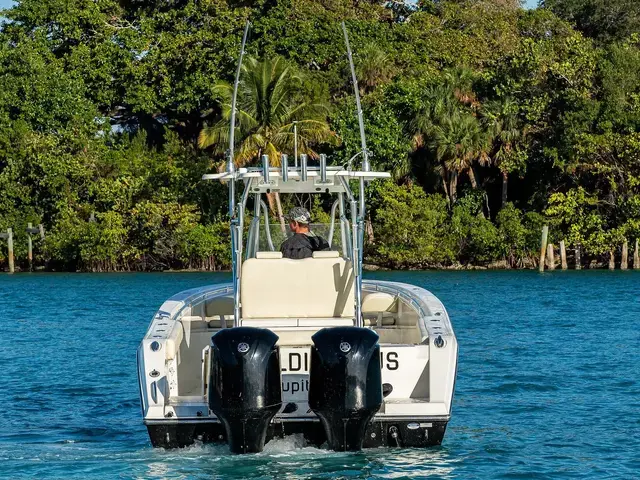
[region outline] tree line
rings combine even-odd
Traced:
[[[512,0],[425,0],[415,3],[341,0],[266,0],[243,2],[220,0],[21,0],[4,12],[0,40],[0,229],[13,228],[18,262],[26,262],[26,224],[44,224],[48,235],[35,246],[36,261],[53,270],[121,271],[177,268],[224,269],[230,264],[226,187],[200,180],[202,174],[223,168],[233,79],[245,21],[253,23],[240,82],[235,162],[239,165],[256,165],[261,154],[292,153],[294,124],[299,133],[299,149],[314,158],[325,152],[332,164],[343,165],[360,149],[355,105],[340,24],[344,20],[350,33],[373,168],[393,171],[393,181],[372,183],[367,189],[370,211],[366,250],[367,261],[395,268],[424,268],[499,262],[515,268],[534,265],[543,224],[550,224],[550,241],[580,245],[585,264],[600,262],[611,249],[640,236],[640,8],[635,0],[544,0],[536,10],[525,10]],[[318,221],[327,221],[328,199],[268,197],[273,221],[294,204],[304,203]],[[6,262],[6,247],[0,240],[0,262]]]

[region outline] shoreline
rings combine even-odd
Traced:
[[[537,271],[537,265],[528,265],[520,267],[512,267],[503,261],[491,263],[487,265],[459,264],[455,264],[447,266],[429,266],[422,268],[393,268],[375,264],[363,264],[363,271],[370,272],[385,272],[389,271],[404,272],[426,272],[449,271]],[[15,274],[42,273],[52,273],[105,274],[116,273],[120,274],[125,273],[231,273],[230,269],[211,270],[203,269],[188,269],[140,270],[109,270],[105,271],[85,270],[53,270],[42,267],[37,267],[32,271],[16,268]],[[602,263],[597,263],[590,266],[586,266],[579,270],[572,268],[564,270],[558,266],[552,270],[545,268],[545,272],[561,271],[600,270],[614,271],[607,266],[609,265]],[[0,272],[11,276],[9,270],[3,268]],[[627,271],[640,271],[639,269],[628,268]],[[614,269],[623,271],[619,266]]]

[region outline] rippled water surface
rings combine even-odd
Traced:
[[[136,377],[135,350],[152,316],[164,299],[183,289],[228,280],[226,274],[40,274],[0,275],[0,310],[4,319],[0,333],[0,478],[182,478],[288,478],[292,479],[375,478],[640,478],[640,272],[583,271],[542,274],[531,272],[387,272],[368,276],[422,285],[440,297],[449,311],[461,347],[453,416],[441,447],[428,449],[370,450],[355,454],[339,454],[306,446],[296,437],[270,442],[260,455],[232,456],[223,446],[201,445],[170,451],[151,448],[141,419]]]

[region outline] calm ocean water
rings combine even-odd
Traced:
[[[201,445],[170,451],[151,448],[141,420],[136,376],[135,351],[154,312],[165,298],[183,289],[228,280],[225,274],[40,274],[0,275],[0,311],[3,317],[0,346],[0,478],[106,479],[111,478],[203,479],[260,478],[319,479],[412,478],[640,478],[640,272],[583,271],[542,274],[531,272],[380,272],[374,277],[416,283],[438,294],[449,311],[460,345],[460,360],[453,416],[441,447],[424,450],[370,450],[355,454],[340,454],[305,446],[295,437],[269,443],[262,455],[233,456],[222,446]]]

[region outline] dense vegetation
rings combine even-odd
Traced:
[[[342,164],[359,149],[357,119],[339,21],[345,20],[350,31],[374,167],[394,171],[394,181],[369,185],[371,209],[367,254],[369,261],[391,266],[420,267],[489,263],[502,260],[512,266],[530,266],[539,246],[540,226],[548,222],[553,242],[563,238],[569,245],[580,245],[589,261],[640,235],[640,11],[636,0],[545,0],[539,9],[527,11],[511,0],[424,0],[418,3],[335,0],[263,0],[244,2],[221,0],[18,0],[15,7],[3,13],[6,20],[0,33],[0,229],[14,228],[18,261],[24,265],[26,222],[44,223],[47,235],[35,245],[37,261],[53,269],[107,270],[226,267],[229,261],[225,187],[199,181],[201,175],[222,165],[226,133],[218,128],[229,114],[228,97],[245,20],[252,21],[241,108],[247,113],[238,130],[238,162],[252,164],[261,152],[280,152],[290,147],[292,121],[308,122],[302,147],[311,153],[327,153],[334,164]],[[274,221],[278,210],[303,199],[270,199]],[[309,204],[317,218],[327,218],[323,201]],[[270,94],[249,96],[251,85],[262,85]],[[0,240],[0,262],[5,261],[6,245]]]

